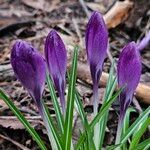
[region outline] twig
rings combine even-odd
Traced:
[[[85,0],[79,0],[80,3],[83,8],[83,9],[89,19],[90,15],[90,14],[84,1]]]
[[[143,31],[139,37],[137,41],[138,44],[141,40],[142,36],[144,36],[144,33],[146,36],[146,32],[150,29],[150,16],[145,27],[143,30]]]
[[[41,116],[26,116],[25,118],[28,120],[41,120]],[[17,121],[17,117],[15,116],[0,116],[0,119],[7,119],[5,120],[12,119],[16,119]]]
[[[150,104],[150,87],[147,85],[140,83],[139,83],[137,88],[136,90],[136,94],[135,96],[140,100],[143,102],[148,103],[146,104]],[[86,64],[79,62],[78,69],[77,68],[78,72],[78,78],[86,82],[87,83],[92,84],[91,77],[91,75],[89,71],[89,67]],[[108,79],[108,74],[103,72],[99,82],[101,83],[99,84],[103,87],[105,87]],[[68,67],[70,67],[69,65]]]
[[[23,150],[30,150],[30,149],[19,143],[13,140],[8,137],[4,136],[5,135],[0,134],[0,137],[12,143],[18,147]]]
[[[73,26],[74,24],[75,29],[80,41],[80,43],[83,47],[83,42],[82,35],[80,30],[76,19],[74,18],[72,18]]]
[[[132,101],[134,105],[139,113],[139,114],[142,113],[142,109],[139,103],[135,97],[133,97],[133,101]]]
[[[15,31],[23,27],[27,27],[31,26],[35,24],[35,21],[30,21],[32,20],[29,21],[17,22],[6,26],[1,28],[0,29],[0,37],[1,37],[7,34]]]
[[[112,65],[113,64],[113,57],[110,51],[110,45],[108,43],[107,54],[110,61]],[[117,69],[116,63],[114,64],[115,72]],[[109,42],[108,42],[109,43]]]

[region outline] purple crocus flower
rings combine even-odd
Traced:
[[[65,79],[67,64],[67,54],[65,46],[61,38],[57,33],[55,30],[51,30],[51,31],[48,35],[46,39],[45,46],[45,56],[49,72],[54,82],[54,84],[59,95],[62,108],[63,114],[65,111],[65,83],[66,85]]]
[[[44,88],[45,80],[45,70],[46,72],[45,62],[43,58],[39,52],[33,47],[28,43],[24,41],[20,40],[19,40],[15,42],[11,51],[11,64],[15,74],[17,78],[27,90],[31,96],[35,101],[38,107],[40,106],[40,102]]]
[[[86,48],[88,61],[90,65],[91,77],[92,77],[93,85],[94,106],[94,112],[97,113],[98,93],[98,84],[102,71],[104,60],[106,57],[107,48],[108,42],[108,33],[104,20],[102,16],[99,12],[94,12],[91,17],[89,21],[87,26],[85,38],[86,44]]]
[[[141,71],[142,68],[141,63],[140,54],[137,48],[137,44],[134,42],[132,42],[123,48],[123,49],[120,55],[118,64],[117,69],[118,79],[118,83],[119,87],[121,87],[126,86],[120,95],[120,119],[123,120],[125,113],[128,107],[131,102],[134,92],[138,84],[140,79]]]

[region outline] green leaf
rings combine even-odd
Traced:
[[[75,106],[81,118],[83,126],[85,130],[87,138],[85,139],[88,141],[85,141],[86,145],[86,150],[90,150],[95,149],[93,138],[92,133],[87,131],[89,130],[89,124],[86,116],[85,113],[83,106],[81,102],[81,99],[79,94],[77,90],[75,88],[75,104],[76,104]],[[68,72],[67,77],[68,75],[68,79],[70,79],[70,76]]]
[[[116,99],[121,92],[123,88],[119,89],[110,99],[111,100],[109,100],[103,105],[102,106],[102,107],[99,113],[98,113],[90,124],[90,130],[93,131],[95,124],[102,118],[105,113],[109,108],[111,105]],[[76,145],[76,149],[78,150],[84,141],[86,137],[86,135],[84,132],[79,138],[79,139]]]
[[[72,64],[70,77],[69,84],[68,94],[67,103],[66,115],[65,122],[64,140],[64,144],[65,150],[70,150],[71,141],[72,137],[72,131],[73,115],[74,104],[75,94],[75,85],[76,81],[77,67],[77,60],[78,52],[78,48],[76,45],[74,52],[73,60]]]
[[[48,133],[51,143],[53,149],[56,149],[56,145],[57,143],[57,148],[58,150],[62,150],[62,142],[60,137],[53,123],[53,121],[50,114],[48,109],[46,105],[45,105],[43,100],[41,100],[40,103],[41,104],[42,116],[43,119],[48,132]]]
[[[77,109],[81,118],[82,122],[83,125],[87,136],[87,145],[85,146],[87,146],[86,150],[91,150],[95,149],[93,138],[91,130],[88,128],[90,128],[89,125],[87,118],[84,111],[83,106],[80,99],[79,93],[76,91],[75,92],[75,100],[77,107]]]
[[[100,119],[96,129],[98,136],[96,144],[97,142],[98,144],[97,143],[98,147],[97,149],[102,149],[103,142],[105,134],[106,127],[108,118],[109,108],[105,113],[103,117]],[[116,77],[114,77],[114,60],[109,73],[109,77],[108,79],[106,88],[104,97],[103,102],[104,105],[108,99],[109,100],[111,97],[115,89],[117,82]]]
[[[54,108],[56,114],[56,118],[60,129],[62,134],[64,133],[64,122],[62,114],[60,108],[57,97],[55,91],[52,81],[49,75],[47,73],[47,83],[51,96],[54,107]]]
[[[137,120],[136,118],[136,120],[128,129],[121,139],[121,142],[119,143],[123,143],[122,144],[126,142],[128,139],[134,132],[137,128],[145,119],[146,117],[147,119],[147,117],[150,113],[150,105],[138,118]]]
[[[120,146],[120,144],[115,145],[109,146],[105,149],[108,150],[114,150],[116,148]]]
[[[105,113],[109,108],[113,102],[114,102],[121,92],[123,88],[121,88],[109,99],[111,100],[109,100],[104,104],[102,106],[99,113],[98,112],[98,116],[97,114],[96,116],[93,120],[90,125],[92,129],[93,129],[95,125],[99,120]]]
[[[136,112],[136,110],[130,107],[129,107],[126,112],[123,122],[122,134],[121,137],[124,135],[129,127],[130,120],[130,116],[131,112]],[[122,147],[123,147],[123,150],[126,150],[127,149],[127,145],[125,142]]]
[[[150,149],[150,138],[149,138],[145,140],[136,146],[134,150],[148,150],[149,147]]]
[[[31,125],[21,113],[18,109],[13,103],[2,90],[1,88],[0,90],[0,98],[4,100],[4,101],[12,111],[15,115],[20,121],[24,126],[29,133],[30,133],[33,138],[37,143],[41,149],[42,150],[47,150],[46,146],[45,145],[38,134]]]
[[[149,125],[150,125],[150,118],[148,118],[148,119],[144,121],[142,125],[141,124],[140,129],[136,132],[137,133],[133,135],[132,140],[130,144],[129,150],[134,150],[135,148],[138,144],[140,140],[140,139]]]
[[[129,127],[130,120],[130,116],[131,112],[135,112],[137,111],[133,108],[129,107],[126,112],[123,122],[122,137],[124,135]]]

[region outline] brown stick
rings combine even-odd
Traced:
[[[139,84],[135,92],[135,95],[138,99],[139,100],[148,104],[150,104],[150,87],[147,85],[140,83]],[[91,77],[88,66],[86,64],[79,62],[78,65],[78,78],[84,81],[89,84],[92,84]],[[100,86],[105,87],[108,79],[108,74],[103,72],[99,82]]]
[[[108,28],[113,28],[115,27],[127,19],[128,15],[130,14],[129,12],[133,7],[133,2],[132,2],[128,0],[124,0],[126,1],[121,2],[123,1],[117,1],[109,11],[104,15],[104,19]]]

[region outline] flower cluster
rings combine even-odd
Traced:
[[[45,60],[35,47],[34,48],[31,44],[21,40],[16,41],[16,42],[13,47],[11,53],[11,64],[15,74],[18,79],[27,90],[31,96],[35,101],[36,102],[38,107],[39,107],[39,101],[41,100],[44,88],[46,75],[46,64],[47,62],[47,67],[52,79],[53,79],[56,88],[59,94],[63,110],[64,112],[65,106],[65,100],[64,96],[65,88],[65,84],[66,64],[67,60],[66,59],[66,50],[64,44],[61,39],[60,37],[55,30],[52,30],[49,34],[46,39],[45,46],[45,53],[46,63]]]
[[[46,38],[44,52],[45,58],[41,55],[39,51],[29,43],[18,39],[13,46],[11,52],[11,64],[17,78],[26,89],[35,102],[38,108],[47,129],[49,139],[51,143],[52,149],[65,149],[67,150],[73,147],[72,138],[72,131],[74,103],[75,102],[83,123],[85,130],[80,136],[79,140],[76,145],[79,149],[86,143],[90,150],[93,146],[93,149],[101,149],[104,137],[104,134],[106,126],[108,113],[109,108],[115,99],[119,96],[120,108],[120,114],[117,133],[116,144],[119,144],[120,140],[123,122],[127,109],[131,102],[135,91],[140,79],[142,67],[141,63],[140,52],[150,41],[150,33],[139,43],[131,42],[124,46],[120,54],[118,62],[116,66],[116,74],[117,78],[113,76],[112,69],[115,65],[112,65],[108,82],[109,87],[106,87],[106,94],[105,98],[108,99],[103,104],[99,112],[98,111],[98,103],[99,99],[98,92],[99,80],[101,76],[105,59],[107,55],[108,45],[108,31],[103,18],[99,12],[93,12],[93,13],[87,25],[85,37],[85,42],[88,62],[90,67],[91,76],[93,84],[93,96],[94,116],[91,123],[88,122],[81,103],[79,95],[75,88],[77,61],[77,52],[75,49],[71,72],[68,76],[69,80],[69,87],[67,101],[66,105],[65,98],[66,79],[67,61],[67,52],[64,44],[61,38],[55,30],[51,30]],[[57,131],[47,108],[42,99],[46,79],[47,77],[47,83],[51,94],[57,121],[59,127],[59,131]],[[47,150],[42,142],[41,144],[41,140],[37,134],[19,112],[11,102],[8,102],[8,98],[0,90],[0,97],[3,96],[6,101],[26,128],[35,139],[39,145],[43,150]],[[58,93],[62,110],[60,108],[54,88],[55,87]],[[116,85],[116,79],[117,79],[119,90],[112,96],[114,90]],[[148,114],[148,108],[143,115]],[[140,120],[136,122],[140,125]],[[138,129],[136,125],[134,129]],[[99,135],[98,139],[95,135]]]
[[[16,76],[22,84],[28,91],[39,107],[39,101],[41,100],[45,82],[46,68],[46,63],[50,75],[58,92],[63,112],[65,112],[65,86],[66,82],[65,81],[67,60],[66,49],[64,44],[62,40],[55,30],[52,30],[48,35],[46,39],[45,46],[45,60],[35,47],[30,44],[24,41],[20,40],[16,41],[12,49],[11,54],[11,62],[14,72]],[[90,67],[91,75],[93,83],[93,92],[95,96],[94,100],[95,108],[95,113],[97,110],[98,96],[97,96],[98,84],[102,71],[104,60],[106,58],[106,54],[108,45],[108,32],[102,16],[99,12],[94,12],[91,17],[88,23],[85,37],[86,43],[87,56]],[[123,48],[119,58],[117,70],[118,82],[119,87],[126,86],[120,96],[121,114],[124,114],[126,110],[132,99],[133,94],[138,84],[140,78],[141,70],[141,66],[140,55],[137,46],[133,41]]]

